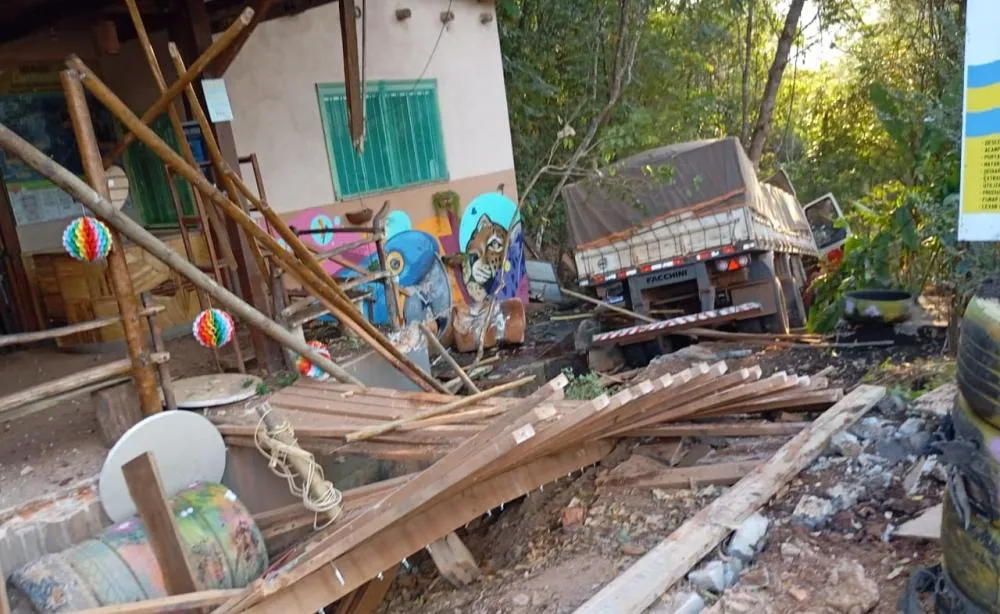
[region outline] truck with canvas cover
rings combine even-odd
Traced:
[[[727,310],[742,331],[779,333],[805,324],[806,315],[801,296],[807,278],[802,259],[820,255],[809,224],[787,175],[780,173],[777,180],[761,181],[736,137],[674,144],[635,155],[598,174],[565,187],[562,192],[566,206],[570,244],[573,249],[579,284],[592,290],[598,298],[656,318],[663,314],[693,314],[757,303],[758,309]]]

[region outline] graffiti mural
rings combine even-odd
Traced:
[[[447,216],[432,214],[415,224],[404,210],[394,210],[386,217],[386,267],[397,278],[400,294],[398,302],[405,322],[435,320],[439,331],[444,331],[450,318],[453,304],[457,302],[472,304],[482,301],[495,291],[500,299],[518,298],[527,302],[527,278],[521,222],[515,202],[497,191],[478,195],[466,205],[459,219],[449,211]],[[320,252],[363,238],[361,234],[350,232],[321,232],[342,225],[341,218],[326,207],[299,211],[286,219],[291,227],[321,231],[303,235],[302,240],[315,251]],[[374,324],[389,324],[384,284],[377,282],[360,285],[359,290],[371,293],[371,299],[363,304],[365,314]],[[341,254],[363,270],[376,270],[378,266],[374,246],[369,244]],[[346,279],[361,277],[361,273],[326,260],[322,265],[329,274]],[[446,256],[460,256],[461,265],[445,265]],[[503,248],[510,236],[507,263],[503,264]]]
[[[462,279],[469,302],[480,302],[495,291],[500,299],[515,298],[526,298],[526,269],[521,221],[516,205],[511,199],[498,192],[481,194],[470,202],[463,213],[459,228],[459,239],[461,251],[466,255],[462,267]],[[503,250],[510,234],[507,258],[505,264]]]

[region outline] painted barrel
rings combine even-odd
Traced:
[[[957,362],[957,382],[959,389],[974,412],[984,420],[995,426],[1000,427],[1000,300],[976,297],[970,301],[962,320]]]
[[[69,612],[81,609],[125,603],[166,596],[163,577],[141,520],[134,517],[107,529],[99,536],[60,553],[48,555],[15,571],[8,581],[15,599],[27,599],[40,614]],[[228,488],[219,484],[195,483],[173,497],[170,502],[199,590],[245,587],[265,571],[268,559],[263,537],[248,511]]]

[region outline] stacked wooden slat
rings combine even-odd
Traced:
[[[369,505],[352,505],[339,521],[299,546],[284,564],[218,610],[220,614],[243,611],[264,612],[314,611],[354,591],[401,560],[489,510],[600,459],[611,450],[614,438],[652,428],[663,423],[792,407],[802,399],[810,406],[831,402],[840,398],[840,390],[827,390],[825,381],[779,374],[763,379],[758,368],[729,370],[724,362],[711,365],[699,364],[674,375],[666,374],[635,383],[614,395],[581,402],[563,401],[561,392],[568,382],[562,375],[522,400],[503,399],[472,409],[494,417],[470,419],[466,426],[475,431],[452,445],[445,455],[423,472],[362,494]],[[411,405],[444,400],[420,393],[420,402],[399,391],[376,393],[389,408],[380,413],[358,400],[374,393],[370,388],[363,393],[345,388],[352,409],[336,409],[341,418],[371,419],[375,416],[396,420],[414,411]],[[390,444],[388,436],[405,439],[398,445],[415,445],[414,437],[439,436],[442,425],[436,424],[408,431],[387,433],[371,443]],[[284,411],[304,420],[301,408]],[[328,385],[308,384],[315,389],[330,392]],[[341,431],[358,426],[344,423]]]
[[[400,460],[437,460],[517,405],[519,400],[509,398],[486,399],[453,413],[403,424],[370,440],[347,443],[347,435],[390,421],[406,419],[429,407],[446,405],[459,398],[443,394],[372,388],[311,380],[298,382],[271,397],[271,408],[293,425],[300,445],[315,453],[362,454],[377,458]],[[687,426],[705,428],[714,420],[729,416],[784,411],[809,411],[825,409],[843,397],[843,390],[830,387],[826,377],[795,376],[780,372],[764,378],[759,367],[730,369],[724,361],[709,365],[701,363],[673,375],[646,370],[647,379],[632,382],[630,390],[640,390],[653,385],[662,389],[649,393],[642,403],[631,404],[629,410],[616,412],[613,421],[587,434],[590,438],[632,436],[675,437],[681,422],[699,421]],[[224,413],[209,413],[230,445],[252,447],[258,416],[252,411],[236,412],[227,409]],[[548,402],[560,410],[570,410],[579,403],[563,400],[557,391]],[[747,423],[747,436],[762,427]],[[727,432],[738,435],[739,425],[734,425]]]

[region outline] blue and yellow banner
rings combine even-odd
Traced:
[[[968,0],[966,50],[961,201],[958,239],[970,241],[1000,241],[1000,38],[996,34],[1000,29],[1000,4],[993,0]]]

